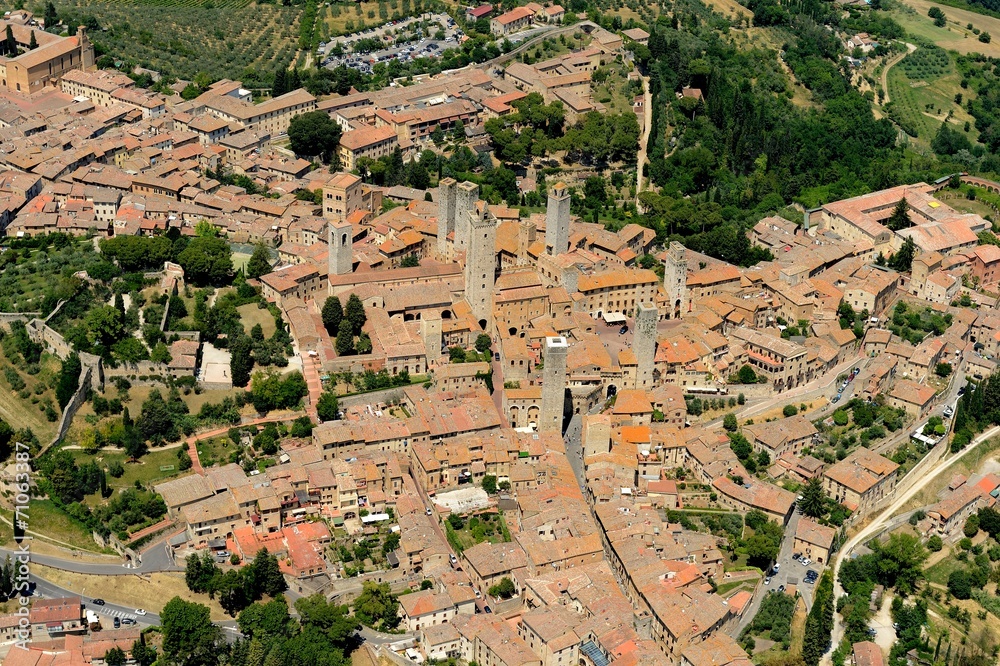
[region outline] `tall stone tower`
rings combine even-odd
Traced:
[[[457,190],[457,181],[452,178],[444,178],[439,181],[438,194],[437,256],[442,262],[448,258],[447,238],[448,234],[455,231]]]
[[[528,252],[529,247],[534,243],[537,237],[537,225],[528,218],[519,221],[518,236],[518,257],[517,261],[518,265],[530,265],[530,256]]]
[[[687,306],[687,261],[684,246],[675,241],[670,243],[665,260],[664,287],[667,297],[669,306],[667,318],[672,319],[681,318]]]
[[[421,335],[425,348],[425,353],[428,367],[438,361],[441,357],[442,335],[442,321],[441,316],[433,313],[423,313],[426,315],[421,319],[420,328]]]
[[[328,274],[333,275],[339,275],[350,274],[353,270],[353,229],[351,223],[344,221],[332,221],[328,228],[328,241],[329,245],[328,260]]]
[[[454,242],[455,250],[466,250],[469,242],[469,235],[472,216],[476,214],[476,206],[479,196],[479,187],[474,183],[466,181],[457,186],[456,210],[454,234]]]
[[[468,244],[466,248],[465,283],[465,295],[474,315],[486,332],[490,334],[493,311],[493,294],[495,282],[496,252],[495,248],[497,223],[495,217],[487,211],[485,202],[479,202],[473,205],[472,212],[468,215],[469,223]]]
[[[540,432],[555,432],[562,433],[563,418],[567,377],[566,369],[568,348],[567,340],[563,337],[547,337],[543,358],[544,363],[542,383],[542,396],[538,427]]]
[[[551,190],[548,197],[546,216],[546,244],[548,252],[553,255],[558,255],[569,251],[570,198],[567,187],[564,182],[559,182]]]
[[[584,457],[611,452],[611,418],[609,414],[582,415],[582,424],[581,443]]]
[[[633,341],[633,351],[637,362],[636,389],[647,390],[653,388],[653,373],[657,332],[658,310],[655,305],[640,303],[637,312]]]

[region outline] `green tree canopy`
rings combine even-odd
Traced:
[[[314,111],[297,116],[291,120],[288,130],[290,146],[297,156],[307,158],[321,157],[325,163],[330,161],[339,144],[342,131],[340,125],[329,117],[328,113],[321,111]]]
[[[207,666],[217,664],[223,641],[220,628],[212,623],[209,608],[201,604],[184,601],[178,597],[174,597],[164,607],[160,614],[163,637],[163,646],[164,656],[169,662],[189,666]]]

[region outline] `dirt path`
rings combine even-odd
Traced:
[[[890,101],[889,92],[887,81],[888,73],[891,68],[902,60],[907,55],[914,52],[917,47],[911,43],[907,43],[907,52],[896,56],[888,61],[883,69],[880,80],[880,84],[883,92],[882,105],[883,109]]]
[[[644,166],[646,162],[646,156],[649,137],[651,132],[652,114],[652,101],[650,92],[649,77],[643,76],[642,79],[644,95],[643,107],[644,111],[644,129],[640,142],[637,165],[636,205],[639,212],[643,212],[639,200],[639,195],[642,191]]]

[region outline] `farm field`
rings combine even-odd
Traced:
[[[60,17],[95,16],[102,29],[91,35],[92,40],[113,54],[132,60],[145,67],[189,80],[204,71],[212,79],[239,78],[246,67],[268,72],[274,63],[291,61],[297,50],[299,6],[285,7],[280,3],[257,3],[250,0],[216,0],[212,3],[189,0],[54,0]]]
[[[960,85],[961,76],[956,69],[951,55],[940,49],[919,48],[890,70],[888,74],[889,97],[898,117],[918,133],[917,142],[927,148],[950,112],[952,129],[964,130],[965,122],[969,123],[968,139],[974,142],[977,134],[974,128],[974,121],[961,104],[955,104],[955,95],[963,94],[963,102],[972,93],[971,89],[962,89]]]
[[[978,41],[977,37],[965,27],[970,23],[979,29],[1000,37],[1000,19],[924,0],[902,0],[902,8],[891,11],[891,16],[896,20],[913,36],[932,41],[943,48],[964,54],[977,52],[994,57],[1000,57],[1000,42],[996,39],[987,44]],[[944,12],[947,19],[947,25],[943,28],[936,27],[927,13],[932,6],[940,8]]]

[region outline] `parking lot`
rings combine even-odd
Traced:
[[[457,47],[460,39],[464,34],[451,17],[445,14],[424,14],[418,17],[393,21],[349,35],[336,38],[321,46],[318,54],[322,65],[331,69],[341,66],[346,66],[370,74],[375,63],[395,60],[405,63],[417,58],[437,57],[445,49]],[[355,51],[361,40],[379,39],[385,44],[385,48],[363,53]],[[336,55],[338,45],[342,51],[341,55]]]

